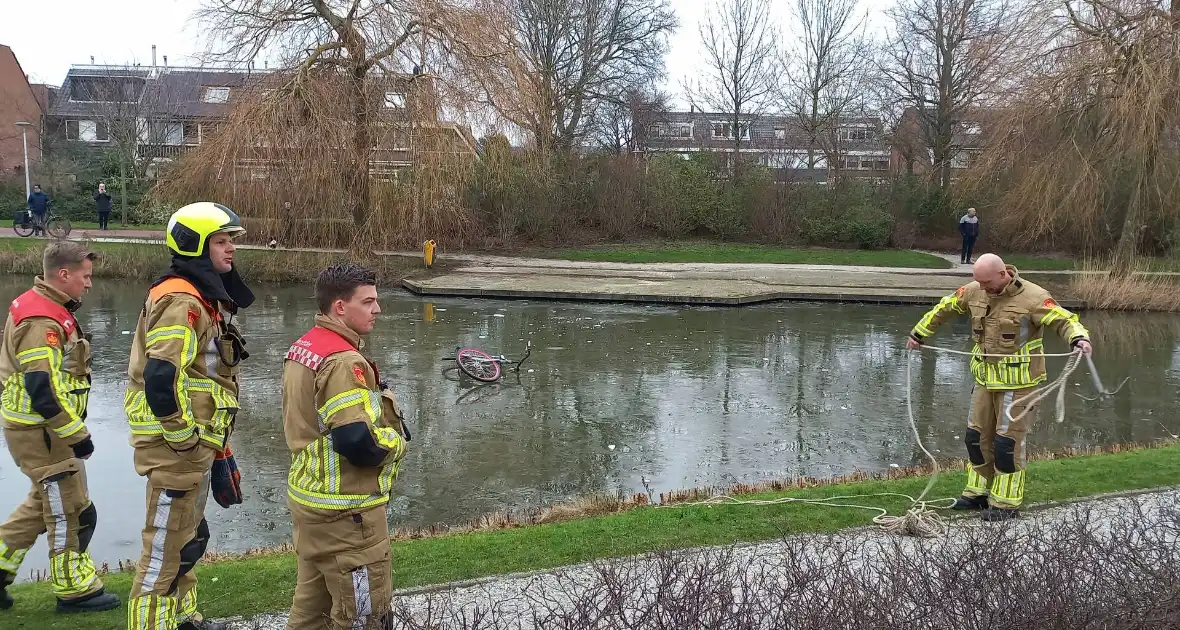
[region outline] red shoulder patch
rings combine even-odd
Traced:
[[[1053,309],[1058,307],[1058,304],[1051,298],[1049,298],[1044,301],[1043,306],[1049,309]]]
[[[967,287],[965,286],[961,286],[956,292],[955,294],[957,298],[962,298],[965,293]]]
[[[54,347],[59,347],[60,343],[59,335],[57,331],[51,330],[46,330],[46,342],[49,346]]]
[[[187,315],[187,321],[190,328],[194,327],[200,318],[200,313],[197,309],[189,308]]]
[[[366,374],[364,368],[359,365],[354,365],[352,368],[354,376],[358,384],[362,386],[367,386]]]

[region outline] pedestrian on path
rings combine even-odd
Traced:
[[[100,182],[98,186],[98,191],[94,197],[98,217],[99,229],[104,231],[108,229],[108,221],[112,206],[111,196],[106,190],[105,183]]]
[[[961,264],[972,264],[972,251],[979,234],[979,220],[976,214],[976,208],[968,208],[967,212],[959,221],[959,230],[962,236]]]
[[[28,199],[28,207],[34,222],[34,235],[45,234],[45,227],[51,201],[47,194],[43,192],[39,185],[34,185],[33,190]]]

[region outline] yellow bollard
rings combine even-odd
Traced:
[[[434,258],[434,254],[436,246],[436,242],[433,240],[428,240],[424,242],[423,248],[424,256],[424,261],[427,268],[431,267]]]
[[[424,320],[427,322],[433,322],[435,319],[435,308],[433,303],[427,302],[424,306]]]

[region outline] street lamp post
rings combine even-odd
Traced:
[[[27,136],[26,132],[28,127],[32,127],[32,123],[24,121],[14,123],[22,129],[22,137],[24,156],[24,166],[26,190],[26,200],[31,196],[31,192],[29,166],[28,153]]]

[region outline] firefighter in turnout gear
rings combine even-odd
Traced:
[[[245,232],[237,215],[227,207],[203,201],[179,208],[168,221],[166,242],[173,255],[171,268],[150,287],[133,336],[125,401],[137,474],[147,478],[146,521],[142,537],[143,548],[128,602],[128,630],[214,630],[225,626],[201,618],[197,611],[195,564],[204,555],[210,535],[204,513],[209,492],[223,508],[241,502],[240,475],[228,444],[238,409],[238,364],[247,357],[243,340],[232,320],[238,309],[250,306],[255,298],[233,267],[234,238]]]
[[[326,268],[318,277],[315,288],[318,311],[314,327],[291,346],[285,359],[282,380],[282,400],[285,436],[293,457],[288,480],[288,503],[294,523],[294,545],[298,560],[297,584],[287,628],[293,630],[361,628],[367,630],[391,627],[391,560],[386,508],[408,438],[396,398],[380,377],[377,368],[360,353],[363,343],[360,336],[372,331],[379,310],[374,272],[347,262]]]
[[[907,346],[915,350],[943,324],[956,315],[969,315],[974,345],[970,362],[974,383],[965,440],[969,458],[966,488],[955,504],[954,509],[984,509],[983,520],[1000,521],[1018,516],[1025,485],[1026,436],[1035,416],[1035,409],[1023,402],[1036,387],[1047,380],[1043,344],[1044,330],[1049,329],[1073,347],[1087,354],[1092,352],[1088,332],[1076,315],[1058,305],[1047,290],[1019,277],[1017,270],[992,253],[979,257],[973,268],[974,281],[941,300],[911,331]],[[1004,411],[1010,407],[1011,419]]]
[[[43,256],[44,277],[36,277],[34,287],[11,302],[0,349],[0,377],[3,387],[0,405],[5,441],[15,463],[33,484],[27,498],[0,527],[0,609],[10,608],[14,603],[5,588],[14,581],[23,559],[41,533],[47,533],[50,562],[50,581],[57,600],[57,612],[85,612],[110,610],[120,605],[118,596],[106,592],[87,550],[97,523],[97,512],[88,495],[84,462],[95,450],[85,423],[90,385],[90,337],[81,330],[74,315],[85,292],[89,289],[95,256],[79,243],[58,240],[47,247]]]

